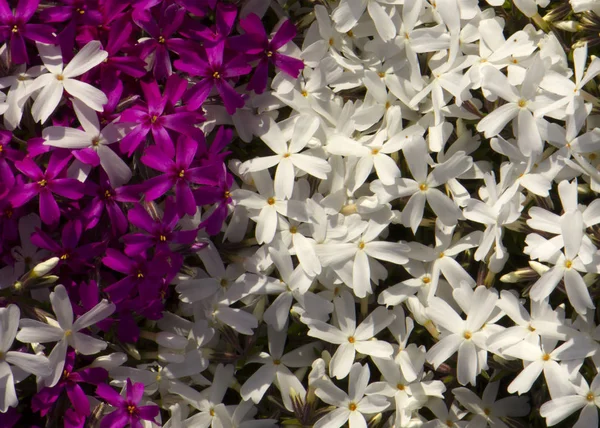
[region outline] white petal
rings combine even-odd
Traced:
[[[96,136],[100,134],[100,124],[96,112],[86,105],[81,101],[77,99],[73,99],[72,104],[78,119],[85,132],[92,136]]]
[[[74,97],[80,100],[86,105],[96,111],[102,111],[104,106],[108,101],[107,97],[104,92],[87,83],[70,78],[65,78],[63,81],[65,91]]]
[[[243,175],[248,172],[252,172],[265,170],[274,166],[278,164],[282,158],[280,155],[271,155],[273,156],[260,157],[249,160],[240,165],[240,171]]]
[[[43,343],[59,341],[63,338],[64,332],[61,328],[53,326],[31,319],[21,319],[20,324],[21,328],[16,337],[16,339],[24,343]]]
[[[287,199],[291,198],[293,192],[295,175],[294,167],[290,158],[282,158],[276,170],[274,182],[275,186],[275,194],[278,199]]]
[[[530,290],[529,294],[531,299],[535,301],[540,301],[544,299],[549,296],[558,284],[563,277],[565,270],[561,267],[556,266],[550,269],[546,272],[535,282]]]
[[[97,147],[97,153],[100,159],[100,164],[106,173],[113,188],[118,188],[129,182],[132,176],[132,172],[127,163],[118,156],[113,150],[105,146],[101,145]]]
[[[73,58],[65,68],[62,74],[67,78],[78,77],[102,62],[108,57],[108,52],[101,49],[101,43],[94,40],[85,45]]]
[[[43,129],[42,136],[45,140],[44,145],[48,145],[56,147],[75,149],[85,148],[91,146],[91,139],[87,133],[78,129],[72,128],[51,126]]]
[[[289,292],[285,292],[280,294],[264,313],[263,318],[265,322],[276,330],[279,331],[283,330],[287,324],[289,313],[293,300],[292,294]]]
[[[560,217],[560,226],[565,248],[565,257],[569,260],[573,260],[579,252],[584,234],[582,213],[578,210],[567,212]]]
[[[352,343],[347,342],[341,344],[336,351],[331,359],[329,367],[331,375],[336,378],[341,379],[345,378],[349,373],[355,358],[355,349]]]
[[[269,205],[264,207],[260,212],[256,226],[255,232],[257,241],[260,244],[266,243],[270,243],[273,239],[275,235],[277,228],[278,217],[276,210],[271,206]]]
[[[379,2],[371,1],[368,4],[368,12],[372,19],[376,29],[379,34],[384,41],[391,40],[396,34],[396,28],[393,22],[388,14]]]
[[[369,262],[367,254],[363,249],[356,252],[356,253],[353,265],[352,284],[353,289],[357,297],[362,298],[371,293],[372,291],[370,277],[371,276]]]
[[[394,351],[392,346],[388,342],[381,340],[371,340],[367,341],[357,341],[355,344],[355,348],[357,352],[375,357],[382,358],[390,358]]]
[[[6,353],[6,361],[11,364],[17,366],[28,373],[31,373],[37,376],[48,376],[51,372],[49,361],[45,356],[30,354],[23,352],[10,351]]]
[[[431,363],[436,369],[456,352],[464,339],[460,334],[453,334],[444,338],[430,348],[427,353],[427,361]]]
[[[533,362],[525,367],[519,374],[508,386],[507,390],[510,394],[514,394],[516,391],[519,395],[525,393],[529,391],[534,383],[537,379],[542,371],[543,367],[543,362],[538,360]]]
[[[240,390],[240,394],[243,400],[251,400],[256,404],[258,404],[273,381],[275,377],[276,371],[275,365],[269,362],[265,364],[253,373],[242,386]]]
[[[429,188],[426,193],[426,197],[429,204],[442,223],[447,226],[453,226],[457,224],[459,216],[461,218],[461,212],[457,205],[449,198],[440,191],[434,188]]]
[[[465,322],[445,300],[437,297],[432,297],[429,302],[429,305],[426,309],[427,316],[437,325],[441,326],[447,330],[458,334],[462,334],[464,329]]]
[[[16,407],[18,404],[18,400],[15,389],[14,385],[15,385],[12,372],[9,365],[5,361],[0,361],[0,412],[5,413],[9,407]]]
[[[402,218],[402,222],[405,227],[410,227],[414,234],[416,232],[422,219],[426,200],[426,195],[422,192],[418,192],[412,195],[401,214]]]
[[[466,340],[458,347],[457,381],[462,385],[470,384],[475,385],[476,383],[476,377],[478,373],[477,351],[474,343],[470,340]]]
[[[495,136],[502,131],[509,121],[518,115],[519,108],[514,104],[510,103],[501,106],[490,113],[481,120],[477,125],[477,131],[484,133],[486,138],[490,138]]]
[[[337,408],[324,416],[315,422],[312,428],[325,428],[340,427],[344,425],[348,420],[351,413],[349,409],[345,408]]]
[[[10,303],[6,308],[0,308],[0,326],[2,326],[0,330],[0,352],[7,352],[11,347],[17,333],[17,330],[19,326],[20,310],[18,306]],[[19,225],[21,225],[21,221]]]
[[[52,113],[58,105],[61,99],[63,92],[63,84],[54,79],[47,84],[38,95],[31,109],[32,116],[36,122],[44,123]]]
[[[76,332],[69,336],[68,339],[69,344],[80,353],[84,355],[94,355],[107,348],[107,343],[101,340],[92,337],[85,334]]]
[[[331,167],[327,161],[323,159],[313,156],[302,154],[294,154],[290,156],[292,162],[297,168],[306,172],[311,175],[321,179],[327,179],[327,174],[331,171]]]
[[[379,241],[372,241],[365,244],[364,251],[371,257],[400,265],[408,262],[408,256],[410,249],[408,246],[402,243]]]
[[[300,115],[296,121],[289,147],[289,151],[292,153],[297,153],[305,147],[318,129],[320,124],[318,118],[314,116],[304,115]]]
[[[365,341],[369,340],[377,335],[382,330],[390,325],[395,320],[395,315],[390,311],[383,307],[379,307],[370,313],[356,329],[354,336],[356,340]]]
[[[573,307],[579,314],[584,315],[587,311],[587,309],[594,309],[595,307],[588,290],[585,282],[578,272],[574,269],[566,269],[564,272],[564,278],[565,286],[568,298]]]
[[[390,157],[382,153],[373,156],[373,162],[377,175],[384,185],[393,185],[396,178],[401,176],[400,171],[395,161]]]
[[[73,330],[78,331],[87,327],[95,324],[103,320],[113,314],[116,308],[115,303],[110,303],[104,299],[96,305],[91,309],[83,315],[77,319],[73,325]]]
[[[559,423],[573,413],[582,408],[587,404],[586,398],[578,395],[571,395],[557,398],[543,404],[540,409],[540,415],[546,419],[546,423],[550,426]]]

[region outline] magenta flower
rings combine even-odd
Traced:
[[[128,212],[129,223],[147,233],[134,233],[126,235],[122,238],[125,244],[125,254],[132,256],[136,254],[142,253],[151,248],[155,248],[157,251],[170,252],[169,244],[174,243],[189,245],[195,240],[197,233],[196,229],[183,231],[175,229],[180,218],[177,214],[175,205],[171,198],[167,199],[165,210],[162,219],[153,219],[142,206],[138,204]]]
[[[141,82],[141,87],[146,101],[145,105],[136,105],[124,111],[121,116],[121,122],[130,122],[140,124],[120,141],[120,148],[131,156],[148,133],[152,133],[154,140],[159,148],[171,158],[175,153],[174,144],[168,130],[183,134],[195,139],[202,139],[202,131],[193,126],[204,118],[200,113],[186,111],[183,107],[173,108],[174,104],[180,99],[187,86],[187,81],[176,75],[171,75],[166,83],[164,93],[160,95],[160,90],[156,81],[146,82]],[[165,114],[165,110],[174,112]]]
[[[144,184],[146,188],[145,195],[147,201],[152,201],[158,198],[175,186],[177,208],[180,218],[186,214],[195,215],[196,207],[190,184],[212,185],[216,182],[214,178],[215,167],[211,165],[200,167],[191,167],[199,144],[190,138],[182,137],[177,141],[177,151],[175,161],[156,146],[152,146],[146,149],[141,159],[144,164],[164,174],[148,179]]]
[[[112,388],[106,384],[99,384],[96,390],[96,394],[110,405],[117,409],[103,418],[99,428],[121,428],[126,426],[137,427],[141,426],[140,420],[154,421],[160,410],[157,405],[138,406],[143,396],[144,388],[143,383],[138,383],[132,384],[131,380],[127,378],[126,397],[125,399]]]
[[[144,255],[135,255],[130,258],[115,249],[108,248],[102,262],[106,266],[118,272],[125,274],[125,278],[118,281],[105,288],[105,291],[114,303],[119,303],[128,298],[135,290],[135,295],[141,289],[147,288],[151,290],[156,288],[156,283],[160,282],[160,277],[155,272],[159,271],[162,266],[161,263],[151,265],[146,259]]]
[[[192,21],[187,27],[181,31],[182,34],[188,37],[200,40],[202,41],[205,47],[212,47],[217,43],[225,40],[232,30],[237,14],[237,7],[232,4],[219,3],[216,7],[215,19],[215,23],[212,27],[208,27],[196,21]]]
[[[33,397],[31,405],[32,410],[44,416],[48,413],[59,398],[62,393],[66,391],[68,397],[74,411],[79,415],[86,416],[90,416],[90,405],[87,397],[79,384],[82,383],[97,385],[104,381],[108,376],[108,372],[104,369],[99,367],[82,369],[77,371],[73,371],[75,360],[75,351],[71,349],[67,354],[62,376],[56,385],[52,387],[46,387],[42,389]]]
[[[119,205],[119,202],[135,202],[139,199],[135,196],[138,192],[133,191],[132,186],[122,187],[116,189],[112,188],[108,179],[105,174],[100,179],[98,185],[89,180],[86,183],[86,193],[95,197],[87,204],[82,213],[85,223],[85,230],[95,228],[105,211],[108,215],[113,235],[116,236],[123,234],[127,231],[128,223],[124,213]]]
[[[14,185],[14,176],[8,161],[9,160],[13,162],[23,159],[23,154],[18,150],[11,148],[10,144],[12,137],[11,131],[0,130],[0,181],[9,188]]]
[[[182,52],[192,51],[193,46],[189,41],[179,38],[172,37],[183,23],[185,16],[185,10],[174,3],[168,6],[159,8],[159,16],[158,23],[152,15],[151,11],[143,8],[143,13],[134,14],[134,20],[137,25],[150,35],[150,38],[140,43],[136,47],[136,51],[141,59],[146,59],[149,55],[154,54],[153,65],[153,71],[154,75],[157,80],[162,80],[171,75],[172,71],[171,60],[169,56],[169,50],[179,54]]]
[[[216,187],[199,189],[194,195],[196,203],[200,206],[207,205],[218,204],[213,212],[206,218],[202,222],[198,228],[204,228],[209,235],[215,235],[220,232],[224,221],[228,214],[229,207],[232,202],[231,193],[231,187],[233,183],[233,179],[232,175],[228,174],[225,167],[223,166],[222,172],[219,176],[219,180]]]
[[[19,0],[16,8],[14,14],[6,0],[0,0],[0,43],[10,39],[9,43],[12,62],[17,64],[28,63],[29,61],[27,50],[24,39],[50,44],[55,43],[54,29],[50,26],[42,24],[29,24],[28,22],[33,16],[36,11],[39,4],[39,0]]]
[[[60,259],[61,263],[67,265],[74,270],[79,270],[88,265],[87,261],[100,255],[102,251],[103,244],[96,242],[90,242],[80,246],[79,244],[83,230],[82,222],[77,218],[66,223],[62,229],[60,245],[53,240],[44,232],[40,230],[35,231],[31,236],[31,242],[38,247],[47,250]]]
[[[56,224],[60,218],[60,212],[58,204],[54,198],[53,194],[75,200],[80,199],[83,195],[83,184],[77,180],[68,178],[60,178],[70,159],[70,154],[62,152],[54,152],[51,156],[45,173],[42,171],[33,159],[27,157],[21,161],[15,162],[15,167],[33,181],[23,185],[15,196],[13,202],[17,207],[25,204],[37,195],[39,195],[39,211],[41,220],[46,224]]]
[[[238,55],[228,59],[224,59],[225,42],[221,41],[210,47],[205,48],[202,55],[198,54],[184,54],[181,59],[175,61],[175,67],[194,76],[198,76],[203,78],[185,93],[183,100],[188,104],[188,109],[195,110],[199,108],[209,95],[212,88],[216,88],[229,114],[234,114],[237,109],[243,107],[245,103],[241,94],[237,93],[228,80],[249,73],[251,69],[244,56]]]
[[[241,49],[254,59],[260,59],[256,67],[253,75],[247,86],[248,89],[253,90],[257,93],[263,93],[267,86],[269,63],[273,63],[277,67],[292,77],[297,78],[304,65],[302,60],[285,55],[278,52],[281,48],[295,37],[296,33],[296,28],[293,23],[289,20],[284,21],[270,41],[261,20],[257,15],[252,13],[240,21],[240,25],[247,34],[235,37],[231,44],[237,49]]]

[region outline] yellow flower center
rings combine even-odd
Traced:
[[[365,244],[364,241],[360,241],[358,245],[358,247],[361,251],[362,250],[365,248]]]
[[[351,343],[355,343],[355,338],[353,336],[349,336],[351,337],[348,337],[348,342]]]
[[[525,108],[527,105],[527,101],[523,99],[520,99],[518,102],[518,106],[521,108]]]
[[[160,234],[159,239],[162,242],[166,242],[167,240],[166,236],[165,235],[161,235]]]
[[[61,74],[60,74],[56,76],[56,78],[58,81],[62,81],[64,80],[64,76]]]
[[[157,115],[153,115],[151,118],[151,123],[153,124],[157,121],[158,117]]]
[[[275,204],[275,199],[273,197],[269,197],[267,201],[268,205],[272,205],[271,206]]]
[[[400,383],[398,383],[396,387],[397,387],[398,390],[403,391],[405,390],[405,385],[404,385]]]
[[[290,233],[293,234],[297,233],[297,228],[295,226],[291,226],[293,227],[290,227]]]
[[[595,400],[595,396],[593,392],[589,392],[586,396],[586,400],[589,402],[594,402]]]
[[[43,180],[38,181],[38,185],[42,187],[44,187],[48,184],[46,179],[41,179]]]
[[[14,25],[12,29],[13,34],[14,33],[18,33],[19,30],[18,29],[17,25]]]
[[[420,191],[424,191],[428,190],[428,185],[425,183],[421,183],[419,186]]]
[[[353,402],[352,402],[348,405],[348,409],[351,411],[355,411],[357,409],[357,405]]]
[[[427,276],[426,276],[422,278],[422,282],[425,284],[429,284],[431,282],[431,278]]]
[[[542,360],[544,361],[548,361],[552,358],[551,357],[548,353],[546,353],[542,356]]]
[[[185,174],[185,170],[182,169],[179,173],[178,175],[180,178],[184,178]]]
[[[564,264],[565,268],[569,269],[571,268],[573,263],[572,262],[571,260],[565,260]]]
[[[273,52],[271,51],[267,51],[266,54],[266,56],[270,58],[271,57],[273,56]]]
[[[463,336],[466,340],[470,340],[472,337],[472,333],[469,331],[465,331],[463,334]]]
[[[302,96],[306,98],[307,96],[308,98],[308,92],[306,90],[302,90],[301,93]]]
[[[131,414],[135,413],[136,409],[137,408],[133,405],[128,405],[127,410],[129,414]]]
[[[217,71],[216,70],[213,74],[213,78],[216,79],[220,79],[220,77],[221,77],[219,72]]]
[[[163,36],[159,36],[158,41],[160,44],[164,44],[165,42],[165,38]]]

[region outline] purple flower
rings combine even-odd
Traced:
[[[128,211],[128,218],[130,223],[134,226],[146,232],[147,233],[136,233],[125,235],[123,239],[125,243],[125,254],[130,256],[144,252],[153,247],[158,251],[166,252],[170,252],[169,243],[176,243],[190,245],[195,239],[197,234],[196,230],[175,231],[175,229],[180,217],[177,214],[176,207],[171,198],[166,200],[166,205],[162,220],[152,218],[140,204]]]
[[[79,246],[79,243],[83,230],[82,222],[77,218],[66,223],[62,230],[61,238],[62,244],[60,245],[50,238],[45,232],[38,230],[31,235],[31,242],[38,247],[50,251],[54,256],[59,257],[61,263],[68,265],[72,270],[79,270],[83,268],[89,263],[85,262],[101,254],[103,244],[95,242],[89,243]]]
[[[46,224],[56,224],[60,218],[60,212],[59,207],[53,195],[54,194],[71,199],[80,199],[83,195],[83,184],[77,180],[68,178],[60,178],[61,174],[66,167],[70,159],[70,154],[62,152],[54,152],[51,156],[45,173],[42,171],[33,159],[27,157],[21,161],[15,162],[15,167],[33,181],[23,185],[13,199],[14,206],[19,206],[23,205],[37,195],[39,195],[39,210],[41,220]]]
[[[24,39],[50,44],[55,43],[54,29],[50,26],[41,24],[29,24],[28,22],[33,16],[39,4],[39,0],[19,0],[14,15],[9,5],[6,0],[0,0],[0,43],[10,38],[10,49],[12,62],[18,64],[29,62],[26,45]]]
[[[198,206],[217,204],[214,210],[199,226],[199,228],[204,228],[209,235],[215,235],[220,232],[224,221],[228,214],[228,208],[232,202],[231,193],[231,187],[233,183],[233,177],[227,173],[225,166],[223,165],[217,186],[198,189],[194,193],[195,201]]]
[[[84,383],[97,385],[104,381],[108,376],[108,372],[104,369],[99,367],[82,369],[77,371],[73,371],[75,360],[75,351],[71,349],[67,354],[62,377],[55,386],[42,388],[33,398],[31,405],[33,411],[38,412],[43,416],[47,414],[59,397],[65,390],[74,410],[78,414],[84,416],[90,415],[90,407],[88,399],[86,395],[79,384]]]
[[[141,82],[141,87],[146,100],[145,105],[136,105],[124,111],[121,117],[121,122],[128,122],[139,123],[120,143],[122,150],[131,156],[150,131],[156,143],[164,153],[171,157],[175,154],[174,144],[169,134],[168,129],[196,139],[202,139],[202,131],[193,126],[204,118],[201,114],[185,110],[181,107],[173,109],[173,105],[180,99],[187,86],[187,81],[176,75],[171,75],[166,83],[164,93],[161,97],[157,81]],[[173,110],[171,114],[165,114],[165,110]]]
[[[86,183],[86,194],[95,196],[86,206],[82,214],[86,222],[85,226],[86,230],[91,229],[97,226],[104,212],[108,214],[113,235],[116,236],[126,233],[128,226],[128,222],[118,202],[135,202],[140,199],[135,195],[138,193],[133,186],[121,187],[116,189],[112,188],[108,179],[105,174],[100,179],[98,185],[89,180]]]
[[[135,255],[130,258],[118,251],[110,248],[106,250],[106,254],[102,261],[104,265],[118,272],[125,274],[127,276],[105,288],[105,292],[108,293],[113,302],[118,303],[128,298],[135,291],[136,295],[140,289],[149,290],[153,290],[157,288],[156,284],[160,282],[160,276],[155,272],[160,272],[163,265],[162,263],[149,263],[145,257],[141,255]],[[157,293],[147,293],[151,295]]]
[[[277,51],[295,37],[296,33],[296,28],[293,23],[289,20],[284,21],[270,41],[261,20],[256,14],[250,14],[245,19],[240,20],[240,26],[245,30],[246,34],[234,38],[231,45],[238,49],[242,49],[253,58],[261,58],[247,87],[248,89],[260,94],[266,89],[268,76],[268,66],[271,62],[277,67],[292,77],[297,78],[300,72],[304,67],[303,61],[280,53]]]
[[[232,30],[237,14],[237,7],[232,4],[219,3],[216,8],[215,23],[212,27],[208,27],[196,21],[194,21],[181,31],[182,34],[188,37],[198,39],[202,41],[205,47],[211,47],[220,42],[225,40]]]
[[[159,407],[155,405],[138,406],[143,396],[144,388],[143,383],[138,383],[132,384],[131,379],[127,378],[126,397],[125,399],[112,388],[106,384],[99,384],[96,390],[96,394],[110,405],[117,409],[103,418],[99,428],[121,428],[129,425],[136,428],[141,426],[140,420],[154,421],[159,412]]]
[[[8,161],[9,160],[13,162],[23,158],[23,154],[18,150],[11,148],[10,143],[13,135],[8,131],[0,130],[0,182],[5,185],[9,190],[14,184],[14,176]]]
[[[188,54],[182,55],[182,59],[176,60],[175,65],[178,69],[195,76],[204,77],[185,93],[183,100],[188,104],[188,109],[195,110],[199,108],[206,99],[214,86],[216,88],[229,114],[234,114],[237,108],[243,107],[245,103],[241,94],[237,93],[227,80],[236,77],[247,74],[252,70],[243,55],[238,55],[231,58],[225,59],[224,54],[225,42],[221,41],[210,47],[205,48],[203,55],[197,54]]]
[[[194,215],[196,211],[196,206],[190,185],[191,183],[209,185],[215,184],[214,176],[215,170],[213,166],[195,167],[190,167],[194,159],[198,146],[197,142],[189,138],[182,137],[178,139],[176,157],[174,161],[156,146],[152,146],[146,149],[141,159],[144,164],[163,173],[144,182],[147,189],[145,193],[146,200],[152,201],[158,198],[175,186],[177,204],[179,216],[183,218],[184,214]]]
[[[166,7],[162,6],[158,10],[160,18],[156,21],[152,15],[151,11],[147,9],[138,9],[142,11],[134,14],[134,20],[137,25],[150,35],[150,38],[138,44],[136,48],[141,59],[146,59],[149,55],[154,54],[153,65],[153,71],[154,75],[157,80],[162,80],[172,74],[172,67],[169,55],[169,51],[173,51],[177,53],[192,51],[193,45],[189,41],[179,38],[174,38],[173,35],[183,23],[185,16],[185,10],[174,3]]]

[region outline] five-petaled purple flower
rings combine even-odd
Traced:
[[[143,397],[144,389],[143,383],[134,383],[134,385],[128,377],[126,389],[126,398],[124,398],[112,388],[106,384],[99,384],[96,390],[96,394],[102,399],[117,409],[103,418],[100,424],[100,428],[121,428],[129,425],[132,427],[142,427],[140,420],[154,421],[160,410],[157,405],[138,406]]]

